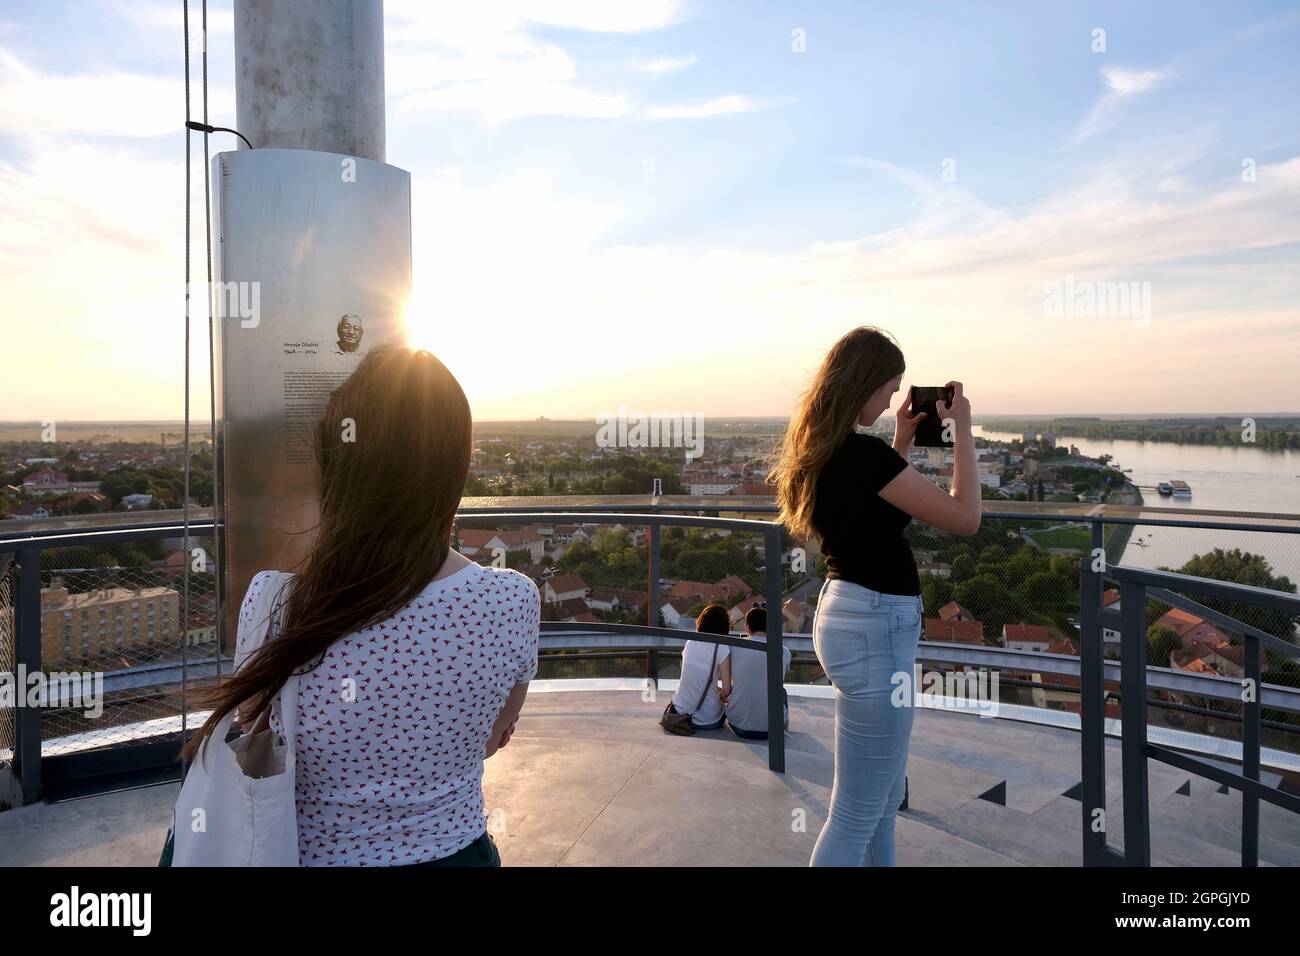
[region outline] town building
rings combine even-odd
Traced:
[[[941,620],[946,621],[977,621],[976,617],[967,609],[955,601],[950,601],[939,609],[938,613]]]
[[[1056,636],[1047,625],[1007,623],[1002,628],[1002,644],[1006,649],[1033,652],[1046,652],[1056,639]]]
[[[1171,628],[1177,633],[1184,648],[1203,643],[1212,647],[1228,643],[1226,636],[1216,627],[1198,616],[1177,608],[1172,608],[1155,621],[1155,626]]]
[[[179,593],[171,588],[157,587],[134,589],[118,587],[75,593],[69,591],[62,578],[54,577],[50,587],[41,591],[41,613],[42,659],[46,664],[62,661],[98,659],[111,654],[168,645],[176,640],[179,617]]]
[[[598,587],[592,589],[587,601],[589,608],[607,612],[624,612],[639,613],[646,607],[647,597],[645,592],[632,589]]]
[[[985,645],[983,626],[980,621],[957,619],[945,620],[941,618],[924,618],[923,640],[978,645]]]
[[[574,574],[558,574],[543,582],[543,600],[548,603],[556,603],[574,600],[582,600],[584,609],[588,609],[586,602],[588,586],[581,576]]]
[[[491,555],[523,550],[529,552],[529,560],[534,563],[540,562],[545,553],[545,542],[536,529],[530,528],[508,531],[498,531],[494,529],[464,528],[459,531],[460,550],[465,556],[477,559],[481,552]]]

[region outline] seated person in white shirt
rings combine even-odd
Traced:
[[[682,655],[681,676],[670,706],[674,713],[690,714],[692,726],[697,730],[719,729],[725,720],[718,685],[721,678],[723,696],[731,690],[729,646],[702,641],[686,641]],[[727,609],[715,604],[705,607],[696,620],[696,632],[725,635],[729,633],[730,621]]]
[[[729,691],[724,688],[722,698],[727,723],[734,733],[745,739],[768,739],[767,653],[765,648],[744,649],[732,648],[727,662],[730,681]],[[758,605],[748,611],[745,618],[747,637],[766,636],[767,614],[765,605]],[[789,730],[788,695],[782,687],[784,729]],[[791,651],[783,646],[782,679],[791,665]]]

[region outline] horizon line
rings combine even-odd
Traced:
[[[1214,417],[1219,418],[1242,416],[1251,418],[1300,417],[1300,411],[1256,411],[1252,412],[1222,411],[1177,412],[1158,411],[1154,412],[983,412],[972,415],[973,424],[980,424],[979,419],[1016,418],[1028,420],[1037,419],[1128,418],[1156,418],[1169,419]],[[703,414],[705,418],[739,421],[757,421],[790,418],[790,414],[759,414],[739,415],[657,410],[645,411],[628,411],[629,417]],[[183,426],[184,419],[139,418],[135,419],[56,419],[60,425],[141,425],[150,424]],[[596,423],[599,416],[557,416],[545,415],[528,418],[474,418],[473,424],[514,424],[547,421],[557,423]],[[0,427],[42,427],[42,420],[36,419],[0,420]],[[205,420],[191,422],[191,429],[206,428],[209,423]],[[888,409],[880,418],[895,417]]]

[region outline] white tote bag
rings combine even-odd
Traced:
[[[275,739],[272,748],[274,759],[269,775],[254,777],[245,772],[238,755],[251,739],[251,731],[229,743],[225,742],[237,712],[226,715],[191,764],[174,809],[172,866],[299,866],[295,792],[295,751],[297,724],[298,678],[295,674],[286,681],[277,699],[283,730],[282,738]],[[263,589],[252,620],[268,622],[260,640],[249,644],[249,652],[256,650],[272,631],[280,608],[274,602],[288,575],[277,571]]]

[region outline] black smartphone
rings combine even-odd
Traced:
[[[941,400],[950,406],[953,399],[953,389],[947,386],[935,387],[927,387],[911,386],[911,413],[925,412],[926,416],[919,424],[914,440],[914,445],[918,447],[932,447],[953,448],[953,442],[943,440],[944,426],[938,412],[936,403]]]

